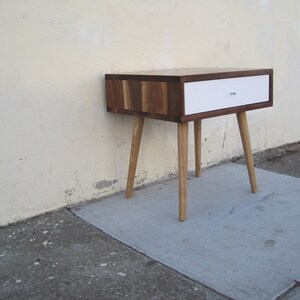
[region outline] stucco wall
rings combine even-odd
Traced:
[[[235,67],[274,68],[274,108],[250,112],[248,116],[253,148],[256,151],[300,140],[299,100],[300,84],[299,76],[300,56],[300,2],[296,0],[281,1],[191,0],[180,1],[170,0],[112,0],[0,0],[0,225],[73,203],[110,194],[124,189],[126,179],[133,117],[107,113],[105,103],[104,73],[186,67]],[[176,124],[146,119],[137,173],[137,183],[154,181],[177,171],[177,149]],[[235,116],[227,116],[203,121],[203,166],[242,153]],[[189,169],[193,169],[193,132],[190,124]]]

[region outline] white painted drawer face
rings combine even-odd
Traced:
[[[185,103],[185,115],[200,113],[233,107],[262,102],[267,102],[269,99],[269,75],[260,75],[256,76],[241,77],[222,79],[202,81],[184,83]]]

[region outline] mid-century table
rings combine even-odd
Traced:
[[[273,106],[272,94],[273,74],[273,69],[235,69],[201,68],[199,69],[182,69],[151,71],[121,74],[105,74],[107,109],[110,112],[134,115],[135,117],[127,182],[126,195],[128,199],[132,197],[135,174],[143,127],[145,117],[178,123],[178,160],[179,194],[179,221],[186,221],[187,168],[188,128],[188,122],[194,121],[195,169],[196,177],[200,176],[201,154],[201,119],[236,113],[243,147],[246,159],[249,178],[252,192],[256,193],[257,189],[254,165],[247,122],[246,111]]]

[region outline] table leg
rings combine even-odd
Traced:
[[[188,148],[188,123],[178,123],[178,170],[179,192],[179,220],[181,221],[185,221],[186,219],[186,205],[187,185],[187,160],[188,152],[187,154]]]
[[[254,193],[257,192],[256,178],[254,166],[253,157],[251,149],[250,139],[247,121],[246,112],[241,112],[236,114],[237,116],[238,123],[242,142],[245,156],[246,160],[249,178],[252,192]]]
[[[134,181],[136,170],[139,151],[142,134],[143,129],[144,119],[143,117],[135,117],[133,129],[133,131],[131,149],[128,174],[127,183],[126,194],[126,198],[128,199],[132,197]]]
[[[198,177],[201,175],[201,120],[198,120],[194,121],[194,136],[195,154],[195,176]]]

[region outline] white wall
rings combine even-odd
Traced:
[[[274,68],[274,108],[250,112],[248,117],[253,149],[260,150],[300,140],[299,100],[300,84],[299,76],[300,58],[300,0],[263,0],[259,1],[209,0],[162,1],[130,0],[0,0],[0,225],[5,224],[73,203],[115,193],[125,187],[133,117],[106,113],[104,82],[104,73],[187,67],[233,67]],[[151,120],[146,120],[137,173],[139,184],[166,177],[177,170],[176,124]],[[203,166],[242,153],[235,116],[227,116],[203,121]],[[190,144],[189,167],[193,168],[193,154],[192,127],[190,127]]]

